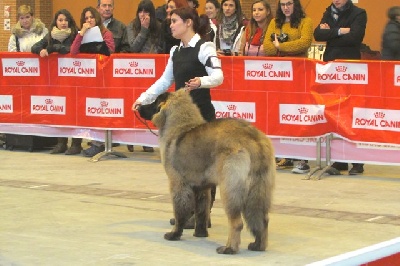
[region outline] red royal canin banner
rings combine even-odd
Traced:
[[[227,117],[243,118],[251,122],[268,135],[274,137],[315,137],[333,133],[352,141],[363,142],[400,144],[400,63],[385,61],[336,61],[327,63],[309,59],[253,57],[221,57],[224,79],[223,84],[212,90],[212,97],[218,118]],[[64,56],[53,54],[45,59],[29,53],[0,53],[0,124],[23,125],[38,125],[54,127],[110,129],[121,130],[145,129],[144,125],[134,116],[131,107],[136,98],[160,77],[167,63],[168,55],[134,54],[114,54],[109,57],[93,55]]]

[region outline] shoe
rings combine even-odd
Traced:
[[[354,166],[350,169],[349,174],[350,175],[355,175],[362,174],[364,172],[363,165],[364,164],[356,164],[356,163],[352,165]]]
[[[184,227],[184,229],[194,229],[195,221],[195,217],[193,214],[186,223]],[[171,218],[170,220],[170,224],[173,225],[175,225],[175,218]],[[208,227],[209,228],[211,228],[211,221],[209,218]]]
[[[133,152],[134,150],[134,146],[132,145],[127,145],[127,148],[129,152]]]
[[[50,154],[57,154],[64,153],[67,149],[68,148],[66,144],[57,144],[50,152]]]
[[[154,148],[153,147],[143,146],[143,151],[146,152],[154,152]]]
[[[288,168],[292,168],[293,166],[293,160],[289,159],[282,158],[276,165],[276,169],[279,170]]]
[[[303,174],[310,172],[310,167],[305,161],[301,161],[292,169],[292,173]]]
[[[332,167],[340,171],[347,171],[348,169],[348,163],[334,162],[331,167]]]
[[[82,154],[86,157],[92,157],[98,154],[99,153],[104,151],[105,149],[104,145],[99,146],[93,145],[91,147],[87,149],[82,151]]]
[[[73,155],[80,154],[82,150],[82,148],[79,144],[79,146],[74,146],[74,145],[70,147],[65,153],[65,155]]]
[[[340,171],[335,168],[331,166],[332,167],[330,167],[326,170],[326,174],[327,173],[330,175],[341,175]]]

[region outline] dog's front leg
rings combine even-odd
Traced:
[[[194,194],[192,188],[185,185],[181,185],[177,187],[172,187],[171,191],[172,195],[173,206],[175,219],[175,224],[171,232],[165,234],[164,237],[167,240],[179,240],[183,232],[184,227],[187,221],[190,217],[192,211],[194,207]]]
[[[195,230],[193,236],[198,237],[208,237],[208,226],[210,214],[211,191],[211,189],[210,188],[204,189],[196,189],[195,187],[194,191],[195,195]]]

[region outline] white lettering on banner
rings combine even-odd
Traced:
[[[155,77],[155,59],[117,59],[113,58],[113,77],[137,77],[142,78]]]
[[[107,117],[124,117],[124,99],[122,98],[118,99],[106,98],[108,99],[98,98],[91,98],[87,97],[86,100],[86,116]]]
[[[256,112],[255,103],[253,102],[236,102],[216,101],[211,101],[214,106],[216,114],[216,118],[237,118],[246,120],[250,122],[256,122]]]
[[[395,65],[394,70],[394,86],[400,86],[400,65]]]
[[[58,76],[82,77],[96,77],[96,70],[97,68],[96,63],[96,59],[89,59],[67,58],[58,58]]]
[[[62,96],[36,96],[32,95],[31,98],[31,114],[46,114],[65,115],[66,113],[66,97]]]
[[[353,107],[353,113],[352,128],[359,128],[375,130],[382,130],[400,132],[400,115],[399,117],[400,110],[377,109],[365,108]]]
[[[37,58],[2,58],[2,66],[3,76],[40,76],[40,68],[39,59]]]
[[[316,63],[316,83],[327,84],[368,84],[368,64],[362,63],[348,63],[333,62],[325,64]]]
[[[307,125],[314,125],[318,124],[327,123],[325,115],[325,105],[320,105],[298,104],[280,104],[279,106],[280,124]]]
[[[11,95],[0,95],[0,113],[13,113],[13,96]]]
[[[244,66],[245,64],[244,73],[244,80],[270,80],[289,81],[293,81],[293,67],[291,61],[277,61],[255,60],[244,60]]]

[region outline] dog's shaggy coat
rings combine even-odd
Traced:
[[[175,218],[176,222],[171,232],[165,234],[164,238],[168,240],[179,240],[183,232],[183,228],[191,213],[194,208],[196,221],[194,236],[206,238],[209,218],[210,200],[209,189],[211,185],[218,185],[222,202],[229,220],[230,230],[226,245],[216,249],[219,254],[234,254],[238,252],[240,243],[240,234],[243,227],[242,215],[245,220],[249,229],[255,238],[255,242],[249,244],[247,249],[257,251],[264,251],[267,245],[269,214],[271,206],[271,198],[275,180],[275,165],[273,148],[271,142],[264,134],[249,123],[243,120],[227,118],[207,122],[203,119],[197,106],[193,103],[189,93],[182,89],[172,93],[167,92],[158,96],[155,102],[149,105],[142,105],[139,110],[140,115],[147,120],[151,119],[153,123],[159,130],[159,139],[161,159],[169,180]]]

